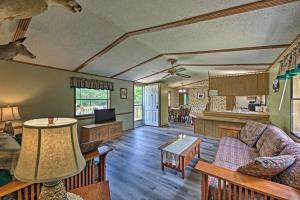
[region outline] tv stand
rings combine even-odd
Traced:
[[[95,141],[102,141],[104,142],[110,140],[115,139],[121,136],[123,131],[122,126],[122,121],[112,121],[114,122],[110,122],[98,124],[93,124],[82,126],[81,129],[80,139],[81,143]]]

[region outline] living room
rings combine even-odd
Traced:
[[[13,3],[9,0],[2,0],[0,6],[0,198],[5,200],[18,199],[91,199],[95,200],[150,199],[173,199],[300,199],[300,103],[300,4],[298,0],[226,1],[140,1],[132,0],[116,1],[44,0],[40,1],[18,0]]]

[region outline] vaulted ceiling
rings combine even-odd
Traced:
[[[168,83],[172,87],[176,87],[182,84],[187,84],[208,78],[208,73],[215,75],[261,71],[265,71],[300,32],[300,0],[266,0],[262,1],[240,0],[183,0],[81,0],[77,1],[84,7],[81,13],[75,14],[60,7],[53,7],[22,26],[28,27],[26,34],[28,38],[24,44],[38,57],[33,60],[18,56],[14,60],[30,63],[49,66],[69,70],[146,83],[161,81]],[[0,26],[0,44],[11,41],[18,27],[19,21],[5,21]],[[171,64],[166,61],[170,58],[178,59],[176,66],[186,68],[185,74],[191,75],[189,79],[173,76],[162,80]],[[24,29],[19,29],[25,34]]]

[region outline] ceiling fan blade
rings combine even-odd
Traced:
[[[175,70],[177,71],[175,72],[181,72],[187,70],[184,68],[179,68]]]
[[[164,76],[160,79],[164,79],[172,75],[168,74]]]
[[[191,78],[191,76],[185,74],[177,73],[176,74],[176,75],[184,78]]]

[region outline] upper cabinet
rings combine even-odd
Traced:
[[[259,95],[268,95],[268,76],[269,78],[268,73],[261,73],[257,74],[251,74],[234,76],[214,77],[210,78],[209,83],[209,89],[212,90],[218,90],[218,95],[221,96],[238,96]]]

